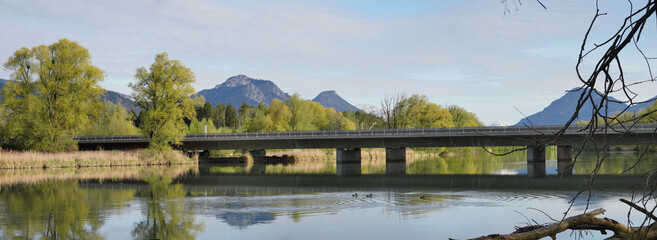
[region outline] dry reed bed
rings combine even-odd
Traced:
[[[65,168],[88,167],[103,167],[126,166],[161,165],[186,164],[195,164],[198,160],[188,158],[181,153],[176,151],[161,153],[157,153],[146,150],[118,151],[84,151],[57,153],[48,153],[28,151],[24,152],[0,152],[0,169],[19,169],[42,168]]]
[[[6,170],[0,170],[0,187],[4,187],[19,184],[34,184],[47,181],[58,180],[76,180],[85,181],[94,180],[98,181],[131,180],[142,180],[146,177],[154,175],[167,175],[176,178],[191,171],[198,171],[197,166],[184,166],[178,165],[168,167],[164,166],[136,167],[95,168],[65,168],[43,169],[28,169]]]

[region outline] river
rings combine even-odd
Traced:
[[[385,159],[364,159],[361,165],[344,172],[334,161],[279,164],[206,165],[140,168],[95,168],[0,171],[0,239],[152,239],[444,239],[451,238],[462,239],[497,233],[511,233],[515,226],[524,226],[533,221],[543,223],[562,218],[564,211],[570,208],[569,215],[581,214],[585,209],[606,208],[606,216],[628,224],[628,207],[617,199],[631,197],[633,188],[643,174],[655,167],[655,158],[651,155],[637,165],[637,154],[611,154],[600,167],[600,175],[590,199],[587,191],[582,197],[573,199],[581,185],[588,180],[587,174],[596,168],[595,155],[583,154],[566,174],[561,174],[557,160],[547,160],[544,175],[531,175],[533,166],[527,167],[523,153],[497,157],[481,152],[450,157],[420,156],[409,158],[404,166],[395,166],[393,172],[386,170]],[[600,232],[567,232],[558,235],[558,239],[601,239]],[[635,225],[641,223],[643,217],[633,211],[630,218]],[[554,154],[548,154],[548,159],[554,159]]]

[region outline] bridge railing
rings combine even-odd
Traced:
[[[307,138],[363,136],[388,136],[411,135],[455,135],[472,134],[477,135],[500,134],[526,134],[530,135],[551,134],[555,133],[563,128],[563,126],[553,125],[555,126],[537,126],[533,128],[522,126],[490,127],[471,127],[449,128],[430,128],[408,129],[382,129],[360,130],[341,130],[319,131],[299,131],[277,132],[254,132],[230,133],[187,134],[184,140],[215,139],[230,139],[253,138]],[[130,135],[128,136],[103,136],[75,137],[76,140],[85,142],[116,141],[147,141],[146,137],[139,135]],[[657,124],[637,124],[632,127],[631,131],[655,131]],[[565,133],[582,133],[585,127],[584,125],[572,125],[567,129]],[[608,129],[608,131],[619,131],[619,129]]]

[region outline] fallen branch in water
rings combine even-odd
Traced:
[[[629,227],[612,219],[606,218],[599,218],[595,216],[605,213],[605,209],[600,208],[590,212],[570,217],[554,223],[541,225],[534,225],[518,228],[515,232],[506,235],[496,234],[474,238],[472,240],[491,240],[495,239],[516,240],[531,240],[549,237],[556,240],[556,234],[560,233],[567,230],[591,230],[600,231],[603,235],[608,233],[605,231],[613,231],[614,235],[606,239],[657,239],[657,227],[654,223],[643,227]],[[640,208],[638,205],[630,205],[634,208]],[[627,204],[627,200],[620,200]],[[639,209],[638,210],[644,213],[649,211],[642,211]]]

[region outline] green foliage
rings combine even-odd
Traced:
[[[354,122],[357,129],[381,129],[386,128],[386,124],[383,120],[383,118],[374,114],[357,111],[358,112],[347,111],[342,114],[353,122]]]
[[[206,128],[207,126],[207,133],[219,133],[220,131],[216,128],[214,124],[210,119],[205,118],[201,120],[200,121],[195,119],[191,122],[189,126],[187,127],[185,132],[188,134],[200,134],[205,133]]]
[[[190,96],[195,92],[191,84],[196,81],[192,70],[186,67],[179,60],[169,60],[167,53],[160,53],[155,57],[155,61],[148,70],[144,67],[138,68],[136,72],[137,83],[132,83],[128,85],[134,90],[133,97],[137,104],[142,110],[141,128],[150,141],[149,146],[154,149],[164,150],[171,149],[169,143],[178,145],[184,136],[185,128],[183,118],[194,119],[196,114],[194,106],[205,100],[201,97],[191,98]]]
[[[289,98],[285,102],[289,109],[292,114],[290,122],[290,127],[291,125],[293,131],[318,130],[312,122],[313,121],[312,108],[311,104],[307,103],[308,101],[301,99],[299,94],[295,93]]]
[[[384,99],[382,103],[383,116],[382,121],[389,128],[438,128],[461,127],[468,127],[483,126],[474,113],[469,112],[461,107],[453,105],[446,109],[434,103],[429,102],[426,96],[417,94],[407,97],[402,94]]]
[[[211,103],[210,103],[206,101],[204,104],[197,106],[196,107],[196,119],[200,121],[200,120],[205,119],[212,119],[212,118],[215,114],[214,112],[215,110]]]
[[[189,207],[182,201],[172,201],[169,199],[181,198],[185,196],[186,192],[182,184],[173,184],[173,177],[167,176],[153,175],[145,179],[149,186],[140,191],[139,195],[148,198],[143,215],[146,218],[137,223],[131,233],[133,239],[195,239],[197,234],[204,230],[204,224],[196,222],[194,215]]]
[[[226,107],[225,114],[225,126],[233,129],[237,128],[238,121],[237,118],[237,114],[235,109],[231,103],[228,103],[230,104]]]
[[[215,124],[216,128],[220,128],[225,126],[225,116],[226,106],[223,104],[219,103],[216,107],[212,119]]]
[[[101,190],[78,188],[78,181],[49,181],[44,183],[32,184],[22,184],[0,188],[0,202],[4,204],[3,212],[0,216],[0,231],[4,239],[38,239],[63,239],[105,239],[99,231],[107,219],[110,211],[117,210],[128,202],[134,199],[135,190],[129,189],[115,189],[110,192]]]
[[[454,124],[455,127],[473,127],[484,126],[484,124],[480,122],[478,118],[474,113],[470,112],[469,112],[465,109],[459,106],[455,105],[452,105],[447,108],[452,116],[452,120]]]
[[[124,135],[138,135],[140,132],[138,128],[133,125],[135,116],[126,112],[126,109],[121,104],[117,104],[110,102],[104,102],[103,107],[98,117],[92,120],[91,124],[87,125],[80,133],[81,136],[101,136]]]
[[[3,107],[7,110],[6,115],[7,119],[5,141],[21,149],[29,149],[52,152],[72,150],[77,148],[76,144],[70,137],[77,135],[82,128],[89,123],[90,116],[96,114],[101,105],[99,98],[104,90],[98,86],[98,82],[103,80],[104,74],[101,70],[91,64],[91,57],[87,49],[74,42],[62,38],[57,42],[47,46],[41,45],[29,49],[25,47],[17,50],[3,66],[12,72],[10,81],[6,83],[2,91]]]

